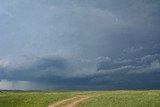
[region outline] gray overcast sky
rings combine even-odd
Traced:
[[[147,89],[160,88],[160,29],[160,0],[80,0],[0,0],[0,88],[3,89]]]

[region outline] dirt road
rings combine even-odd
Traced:
[[[83,101],[89,98],[97,96],[98,95],[79,95],[77,96],[63,100],[59,101],[56,103],[50,105],[47,107],[76,107],[76,105],[82,101]]]

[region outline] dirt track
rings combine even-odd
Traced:
[[[92,97],[95,97],[95,95],[78,95],[78,96],[70,98],[63,100],[57,102],[48,106],[49,107],[76,107],[77,104],[80,103],[80,102]],[[97,96],[97,95],[96,94],[96,96]]]

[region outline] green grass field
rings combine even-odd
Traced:
[[[160,90],[148,90],[144,91],[6,91],[0,92],[0,107],[45,107],[49,104],[65,99],[78,95],[87,95],[100,94],[100,96],[94,97],[91,98],[83,101],[78,104],[77,107],[160,107]]]
[[[49,92],[37,92],[25,91],[27,92],[23,91],[15,91],[17,92],[11,91],[13,92],[7,91],[2,92],[4,93],[0,93],[0,107],[44,107],[48,105],[49,103],[53,103],[59,100],[64,99],[70,97],[71,97],[76,94],[73,92],[55,92],[57,91],[52,92],[48,91]]]
[[[160,90],[149,90],[147,91],[108,91],[104,92],[104,95],[89,99],[86,100],[82,102],[77,106],[80,107],[160,107]]]

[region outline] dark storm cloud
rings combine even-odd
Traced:
[[[137,89],[147,88],[151,89],[156,88],[160,88],[160,84],[159,86],[160,80],[159,78],[160,74],[160,55],[157,54],[153,55],[148,55],[140,58],[132,59],[112,59],[108,57],[100,57],[91,61],[81,61],[82,65],[89,63],[93,64],[94,61],[96,67],[92,66],[92,68],[95,68],[93,73],[87,74],[81,70],[81,71],[80,75],[76,75],[76,72],[80,72],[78,66],[82,66],[81,65],[77,65],[75,64],[80,64],[80,60],[74,61],[76,60],[73,61],[66,59],[58,57],[50,57],[38,58],[32,62],[33,63],[28,66],[27,64],[20,67],[14,69],[10,68],[3,67],[3,70],[1,67],[1,74],[0,78],[3,80],[4,79],[14,81],[27,81],[39,83],[46,84],[50,86],[54,85],[58,85],[50,88],[51,89],[59,89],[58,87],[65,89],[127,89],[125,88],[130,89],[134,88]],[[83,66],[85,70],[90,69],[89,66]]]
[[[104,89],[133,88],[160,88],[159,84],[160,58],[160,19],[160,1],[156,0],[115,0],[117,1],[109,0],[26,0],[0,0],[0,80],[21,81],[34,82],[47,84],[53,88],[57,87],[67,89]],[[23,59],[24,56],[35,56],[37,57],[29,58]]]
[[[61,76],[63,73],[63,75],[67,75],[68,71],[69,73],[70,68],[68,67],[68,63],[65,59],[61,58],[35,58],[37,59],[32,62],[28,62],[31,64],[27,65],[29,64],[24,65],[26,64],[16,67],[17,68],[13,68],[11,67],[6,69],[6,76],[3,76],[2,78],[3,80],[3,77],[8,79],[15,80],[20,80],[33,81],[39,79],[37,78],[52,76],[52,75]],[[3,69],[2,73],[4,74],[5,71]]]

